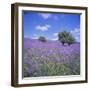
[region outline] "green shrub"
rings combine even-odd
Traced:
[[[46,38],[44,36],[40,36],[39,39],[41,42],[46,42]]]
[[[40,70],[35,72],[33,76],[52,76],[65,75],[70,75],[72,72],[70,68],[66,66],[68,65],[64,64],[63,64],[56,62],[57,63],[53,62],[50,62],[42,64]]]

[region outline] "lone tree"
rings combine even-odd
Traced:
[[[75,39],[70,32],[64,31],[63,32],[59,32],[58,35],[58,40],[64,45],[66,43],[69,45],[73,44],[74,42],[75,44]]]
[[[42,42],[46,42],[46,38],[44,36],[40,36],[38,40],[40,40]]]
[[[70,34],[67,40],[68,45],[70,45],[74,43],[75,43],[76,40],[75,39],[72,35],[73,34]]]

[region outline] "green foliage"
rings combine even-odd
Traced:
[[[39,76],[49,76],[62,75],[66,75],[70,74],[70,69],[64,64],[63,64],[56,62],[50,62],[43,64],[41,67],[41,68],[39,72],[37,72],[37,76],[39,73]]]
[[[29,69],[28,64],[24,64],[24,70],[23,77],[29,77],[30,75],[28,71],[29,71]]]
[[[74,43],[75,42],[75,38],[70,34],[67,38],[67,42],[69,45]]]
[[[40,56],[42,57],[35,56],[32,56],[32,59],[34,68],[29,68],[29,64],[24,64],[24,77],[29,77],[34,76],[32,77],[45,76],[53,76],[68,75],[79,75],[80,73],[80,66],[81,65],[77,64],[78,59],[80,59],[78,55],[72,58],[71,57],[71,62],[67,63],[62,62],[54,61],[50,61],[50,59],[49,58],[50,56],[50,58],[53,57],[55,61],[56,59],[57,59],[57,60],[61,58],[65,58],[64,57],[63,55],[52,55],[51,54],[48,58],[43,56],[44,57]],[[29,73],[30,69],[33,70],[31,69],[36,69],[31,73]],[[74,62],[73,64],[72,59],[76,60],[75,64]]]
[[[64,31],[59,33],[58,34],[58,39],[64,46],[64,43],[67,43],[69,45],[73,44],[75,41],[75,39],[70,32]]]
[[[44,36],[40,36],[39,39],[41,42],[46,42],[46,38]]]
[[[46,48],[26,48],[28,49],[24,49],[24,54],[23,69],[23,77],[32,77],[47,76],[56,76],[71,75],[80,75],[80,53],[78,52],[73,54],[69,54],[67,55],[62,53],[58,53],[56,52],[60,52],[58,51],[62,49],[54,48],[50,48],[52,49]],[[54,53],[48,55],[48,52],[51,51]],[[45,55],[46,53],[47,55]]]

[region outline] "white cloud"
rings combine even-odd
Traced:
[[[43,19],[47,19],[51,17],[51,14],[45,13],[39,13],[39,14]]]
[[[75,28],[75,29],[71,31],[72,35],[74,36],[77,41],[80,41],[80,28]]]
[[[54,38],[50,39],[55,41],[58,40],[58,33],[53,33],[53,37]]]
[[[37,36],[37,34],[32,35],[35,36]]]
[[[34,39],[38,39],[38,35],[36,34],[34,34],[32,38]]]
[[[52,38],[51,40],[55,41],[59,39],[56,37],[57,38]]]
[[[54,17],[52,14],[46,13],[39,13],[38,15],[42,17],[44,19],[53,18],[54,20],[58,20],[58,16],[54,15]]]
[[[38,37],[33,37],[33,39],[38,39]]]
[[[80,28],[75,28],[75,29],[70,32],[72,33],[80,33]]]
[[[42,31],[48,31],[51,26],[46,24],[46,25],[41,26],[41,25],[36,26],[36,29]]]
[[[51,26],[47,24],[45,26],[48,28],[52,27]]]
[[[53,33],[54,36],[57,36],[59,34],[57,33]]]

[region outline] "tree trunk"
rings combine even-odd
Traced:
[[[62,42],[62,45],[64,45],[64,42]]]
[[[72,44],[68,43],[69,46]]]

